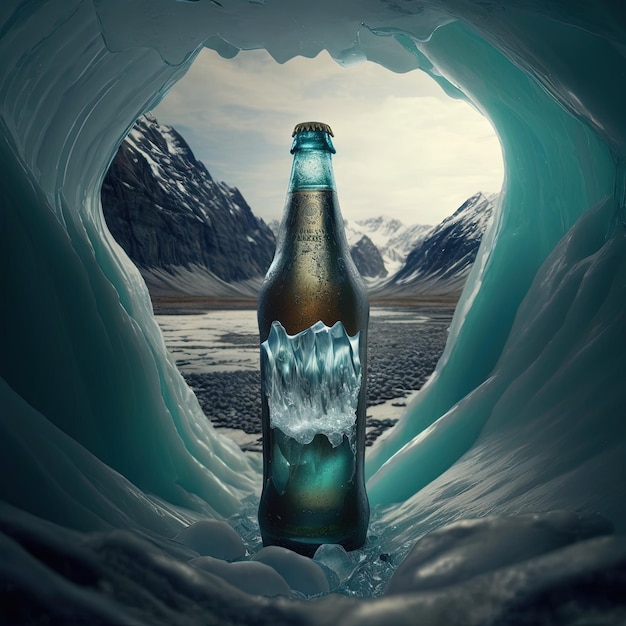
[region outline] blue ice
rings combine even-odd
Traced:
[[[265,390],[267,394],[271,427],[280,429],[283,433],[300,444],[310,444],[318,433],[325,435],[333,447],[340,446],[345,436],[354,446],[356,413],[362,376],[359,352],[360,332],[351,338],[340,321],[329,327],[320,321],[309,328],[292,336],[287,334],[280,322],[274,321],[271,327],[268,339],[261,344],[261,352],[264,362]]]
[[[2,606],[4,621],[28,621],[84,619],[89,622],[182,624],[198,619],[309,623],[410,624],[418,611],[424,624],[440,624],[447,614],[463,624],[506,623],[518,616],[534,624],[568,606],[559,623],[585,622],[585,609],[607,622],[625,620],[623,600],[613,585],[623,579],[625,562],[626,368],[626,118],[623,114],[626,28],[619,3],[606,0],[586,4],[502,2],[489,5],[461,0],[404,3],[402,12],[383,0],[321,0],[311,12],[287,0],[221,3],[103,0],[8,0],[0,10],[0,276],[4,299],[0,312],[0,581],[12,595]],[[425,70],[453,97],[464,97],[490,120],[502,143],[506,172],[500,203],[457,308],[446,349],[434,375],[387,439],[367,459],[369,497],[379,518],[369,538],[383,560],[410,553],[387,595],[368,603],[337,594],[312,603],[269,599],[239,590],[220,575],[189,564],[198,555],[173,538],[202,519],[235,520],[259,486],[259,465],[211,427],[167,352],[142,278],[107,232],[99,204],[100,183],[117,146],[138,115],[154,106],[188,67],[203,44],[228,57],[245,48],[266,48],[278,62],[324,50],[346,65],[364,57],[395,71]],[[367,581],[374,569],[358,571]]]

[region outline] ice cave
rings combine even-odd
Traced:
[[[0,7],[0,264],[2,295],[0,334],[0,622],[74,624],[594,624],[625,623],[626,545],[626,115],[626,7],[621,1],[517,0],[132,0],[5,0]],[[235,519],[259,488],[259,466],[209,425],[166,349],[140,274],[109,235],[102,216],[98,190],[116,148],[139,115],[153,107],[188,68],[203,45],[231,58],[240,50],[265,48],[278,63],[327,50],[340,65],[374,61],[395,72],[427,71],[453,98],[465,98],[489,119],[501,140],[506,172],[499,206],[455,313],[446,349],[432,378],[385,441],[367,460],[368,492],[379,521],[369,537],[378,555],[404,555],[383,593],[373,598],[334,593],[306,596],[246,592],[233,569],[194,567],[194,541],[173,541],[205,520],[205,542],[210,540],[214,523]]]

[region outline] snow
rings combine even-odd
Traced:
[[[408,254],[422,238],[424,238],[432,226],[428,225],[417,224],[406,226],[400,220],[384,216],[347,222],[345,226],[348,244],[353,247],[365,234],[380,251],[389,276],[395,274],[402,266]],[[374,284],[381,281],[377,280]]]
[[[222,298],[227,297],[236,298],[255,299],[261,284],[261,279],[250,279],[243,281],[229,283],[221,279],[205,267],[193,264],[188,267],[182,266],[171,266],[167,271],[158,267],[146,268],[142,271],[145,282],[150,286],[150,292],[156,296],[169,296],[173,293],[179,293],[193,296],[197,296]]]
[[[226,521],[208,519],[198,521],[183,529],[174,539],[194,551],[201,556],[210,557],[225,561],[235,561],[245,556],[246,549],[242,539]]]
[[[267,564],[279,573],[287,582],[291,588],[307,596],[318,595],[329,591],[329,584],[320,566],[313,560],[279,546],[267,546],[258,551],[254,556],[253,561]]]
[[[247,594],[272,597],[280,596],[291,597],[292,592],[285,578],[279,574],[275,568],[257,561],[228,562],[217,558],[206,556],[192,559],[189,563],[193,566],[216,575],[221,579],[231,584]]]
[[[491,3],[408,4],[403,13],[378,0],[321,1],[312,9],[282,0],[271,3],[232,2],[227,12],[215,3],[153,3],[145,20],[146,3],[14,0],[0,11],[0,113],[0,267],[3,289],[0,362],[0,582],[6,598],[0,609],[5,622],[165,624],[213,623],[406,624],[440,624],[624,622],[626,429],[625,213],[626,119],[623,115],[624,25],[614,3]],[[280,63],[297,54],[313,56],[324,48],[344,65],[365,58],[401,72],[421,67],[455,98],[464,95],[491,120],[501,140],[507,173],[496,216],[488,229],[454,317],[446,350],[433,377],[367,461],[369,496],[381,522],[370,529],[370,547],[386,559],[402,558],[414,545],[416,551],[391,586],[404,592],[365,602],[339,593],[311,602],[257,597],[190,563],[196,554],[172,538],[200,519],[232,520],[260,485],[259,467],[208,423],[165,348],[143,279],[108,234],[99,208],[99,184],[117,146],[138,115],[155,104],[188,67],[203,42],[228,56],[240,48],[265,47]],[[426,556],[429,531],[442,532],[440,559]],[[360,582],[379,576],[368,560]],[[465,537],[470,518],[487,524]],[[583,531],[559,536],[579,518]],[[554,529],[537,534],[537,521]]]

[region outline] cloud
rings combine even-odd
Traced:
[[[407,223],[437,223],[476,191],[499,191],[502,179],[502,159],[498,141],[488,122],[465,102],[449,99],[431,78],[419,71],[398,75],[370,62],[344,69],[323,53],[314,59],[295,58],[280,66],[264,51],[243,52],[231,60],[223,59],[206,49],[155,110],[157,119],[178,129],[213,176],[240,188],[255,213],[268,220],[280,218],[291,165],[290,144],[293,125],[311,119],[328,122],[334,130],[337,152],[334,163],[342,211],[347,220],[384,214],[395,216]]]

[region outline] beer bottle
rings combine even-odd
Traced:
[[[321,544],[336,543],[348,550],[364,545],[370,513],[364,482],[367,335],[369,312],[367,293],[349,251],[337,197],[332,166],[333,134],[328,125],[309,121],[295,126],[292,146],[293,162],[284,212],[277,239],[276,252],[260,292],[257,311],[261,345],[263,456],[263,486],[259,509],[259,524],[264,545],[280,545],[310,557]]]

